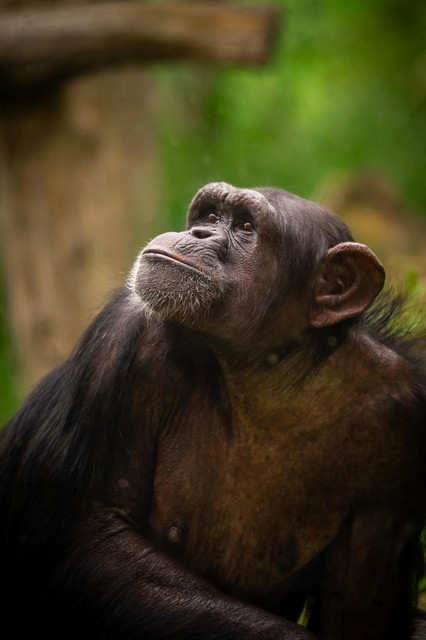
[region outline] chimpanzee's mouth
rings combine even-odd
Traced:
[[[150,248],[142,252],[141,258],[156,259],[163,260],[175,263],[184,267],[195,271],[199,274],[206,276],[207,275],[203,269],[199,266],[187,261],[185,257],[179,254],[171,253],[163,249]]]

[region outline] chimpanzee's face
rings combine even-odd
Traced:
[[[187,230],[179,233],[172,232],[159,235],[147,245],[138,257],[131,276],[131,285],[146,307],[163,319],[168,319],[187,326],[211,330],[210,326],[213,321],[217,333],[234,335],[239,331],[245,332],[248,326],[255,328],[266,312],[270,303],[275,297],[279,285],[283,233],[280,225],[282,221],[266,197],[256,190],[235,188],[225,183],[214,183],[206,186],[197,193],[189,209]]]

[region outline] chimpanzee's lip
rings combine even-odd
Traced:
[[[142,257],[153,257],[158,258],[177,263],[187,268],[206,275],[204,271],[198,266],[192,263],[187,261],[184,257],[179,254],[175,254],[163,249],[155,248],[150,248],[142,252]]]

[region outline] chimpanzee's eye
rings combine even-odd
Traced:
[[[252,222],[245,220],[240,220],[242,221],[238,221],[234,224],[234,228],[238,230],[241,230],[246,232],[251,233],[254,231],[254,226]]]
[[[219,219],[218,215],[214,213],[210,213],[207,218],[207,222],[211,224],[215,224]]]
[[[252,233],[255,228],[253,220],[253,215],[249,208],[245,206],[239,206],[234,209],[232,213],[233,221],[233,228],[239,231],[243,231],[247,233]]]

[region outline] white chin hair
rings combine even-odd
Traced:
[[[129,276],[127,286],[143,306],[147,314],[166,319],[174,320],[183,324],[194,321],[208,315],[213,305],[221,300],[224,292],[219,283],[206,275],[186,268],[178,264],[166,264],[162,265],[142,263],[139,256]]]

